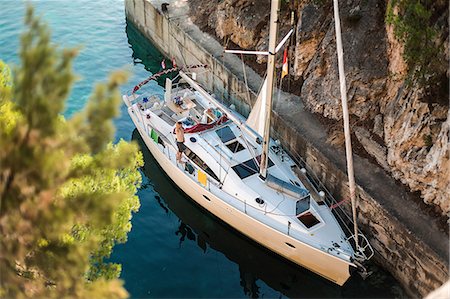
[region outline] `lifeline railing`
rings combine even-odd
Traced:
[[[185,165],[174,161],[175,155],[171,156],[169,147],[171,147],[174,152],[177,150],[168,137],[158,130],[152,127],[142,119],[142,124],[145,125],[144,130],[151,139],[151,130],[155,131],[164,143],[162,153],[168,157],[171,162],[175,162],[178,168],[184,172],[192,176],[194,182],[202,186],[209,191],[211,191],[211,183],[220,190],[222,182],[218,182],[214,179],[194,162],[185,155],[189,162],[189,165],[194,169],[191,173]],[[316,192],[318,187],[326,193],[325,200],[329,207],[338,202],[336,201],[329,191],[317,177],[300,155],[294,156],[287,152],[289,158],[293,159],[296,164],[301,166],[307,168],[309,174],[313,174],[316,178],[311,180],[310,176],[307,176],[309,180],[316,190]],[[279,216],[284,216],[295,217],[298,215],[292,214],[292,215],[273,212],[277,209],[275,207],[271,210],[267,211],[267,205],[264,205],[264,209],[258,208],[235,196],[226,192],[226,194],[237,201],[243,203],[241,208],[234,206],[246,214],[248,214],[248,209],[252,209],[258,212]],[[354,247],[355,257],[366,260],[370,259],[373,255],[373,251],[366,237],[360,233],[358,237],[362,241],[359,251]],[[347,230],[347,239],[352,246],[355,247],[353,242],[354,238],[354,235],[348,235],[348,232],[351,231],[343,217],[346,217],[349,222],[351,219],[342,207],[338,206],[341,213],[336,213],[336,209],[333,209],[334,214],[341,221],[339,221]],[[290,236],[291,228],[292,223],[288,220],[284,231],[280,229],[275,228],[280,232]],[[203,172],[206,177],[206,184],[202,184],[198,179],[198,172],[199,170]],[[324,245],[318,245],[317,249],[324,250],[328,247]],[[370,254],[365,254],[366,249]],[[142,114],[140,110],[138,114]]]
[[[355,236],[353,229],[348,225],[353,225],[353,219],[346,210],[342,207],[342,201],[338,202],[313,170],[311,166],[303,159],[303,157],[294,150],[288,150],[284,148],[280,149],[286,153],[286,155],[297,165],[306,169],[305,175],[308,181],[318,194],[322,190],[326,195],[322,197],[330,208],[343,229],[347,237],[347,241],[351,244],[355,252],[356,257],[365,260],[369,260],[374,255],[374,251],[364,234],[358,229],[359,246],[356,249]],[[276,132],[273,132],[277,140],[280,139],[280,135]]]

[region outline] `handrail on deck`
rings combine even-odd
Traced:
[[[249,208],[257,212],[278,216],[296,217],[297,215],[293,214],[291,215],[287,214],[275,213],[274,211],[276,208],[270,211],[267,211],[267,205],[264,205],[264,209],[256,207],[252,205],[248,204],[246,200],[242,200],[234,195],[229,193],[222,190],[225,193],[232,198],[243,204],[241,208],[233,206],[246,214],[250,213],[248,212]],[[191,175],[199,170],[200,170],[207,176],[207,184],[203,186],[200,182],[193,180],[198,184],[204,188],[211,192],[211,184],[221,189],[221,182],[218,182],[202,169],[194,162],[185,155],[184,154],[184,158],[186,158],[194,169],[195,170]],[[150,129],[153,129],[164,142],[164,148],[168,147],[167,148],[167,152],[163,150],[162,153],[168,157],[170,161],[174,161],[170,155],[170,151],[169,147],[175,151],[177,150],[174,144],[170,141],[168,137],[158,130],[154,128],[147,124]],[[288,236],[290,236],[291,230],[291,223],[288,219],[286,226],[287,230],[286,231],[272,227],[279,232]],[[178,168],[184,172],[189,172],[183,164],[176,163],[177,168]],[[325,245],[320,245],[316,246],[309,244],[312,246],[320,250]],[[365,251],[368,245],[370,250],[374,251],[373,250],[368,242],[364,249]],[[151,137],[151,130],[146,130],[148,137]],[[372,257],[372,253],[368,258]],[[354,255],[357,255],[356,250]]]
[[[353,224],[353,219],[343,207],[339,203],[324,184],[318,177],[316,173],[313,171],[311,166],[304,160],[302,156],[293,150],[288,150],[282,147],[282,150],[286,151],[291,159],[298,165],[306,169],[307,171],[305,175],[307,179],[311,184],[312,187],[316,189],[317,192],[319,192],[318,187],[325,193],[324,199],[328,206],[330,207],[334,205],[335,207],[332,211],[335,216],[340,220],[339,222],[343,227],[348,239],[355,238],[354,234],[353,229],[349,227],[348,223]],[[374,251],[367,239],[364,235],[360,229],[358,229],[358,236],[365,240],[365,244],[364,248],[356,248],[355,244],[349,242],[353,248],[355,252],[355,256],[358,256],[358,252],[367,250],[372,253],[367,254],[363,254],[359,253],[359,257],[368,260],[374,255]],[[277,132],[274,132],[278,139],[279,135]]]

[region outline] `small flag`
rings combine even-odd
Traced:
[[[165,59],[163,59],[161,63],[162,70],[163,69],[165,69],[166,68]]]
[[[288,75],[288,69],[287,52],[287,48],[285,48],[284,53],[283,60],[282,71],[281,78],[284,78],[284,76]]]
[[[172,62],[173,68],[176,68],[177,67],[176,63],[175,58],[172,57]]]

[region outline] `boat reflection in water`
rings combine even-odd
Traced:
[[[179,238],[179,247],[185,242],[195,242],[201,251],[206,252],[209,248],[221,252],[232,262],[238,265],[240,276],[240,283],[246,296],[254,298],[260,297],[260,289],[256,283],[259,279],[276,291],[287,297],[319,298],[330,297],[334,298],[349,297],[393,297],[399,294],[391,294],[387,291],[385,278],[380,279],[379,275],[373,275],[369,280],[363,281],[358,275],[354,275],[342,288],[315,274],[280,257],[244,236],[199,206],[170,181],[146,147],[136,129],[135,129],[132,136],[133,140],[137,141],[143,154],[145,163],[143,171],[158,194],[155,197],[160,207],[167,213],[171,210],[179,219],[179,226],[172,236]],[[378,281],[375,286],[373,284],[374,279]],[[140,200],[148,200],[146,197]]]
[[[242,235],[208,212],[195,203],[174,184],[170,184],[171,188],[167,188],[167,183],[170,179],[159,166],[143,142],[139,134],[135,128],[132,139],[138,141],[139,145],[144,157],[144,173],[150,180],[155,189],[161,196],[157,199],[161,208],[165,210],[170,209],[180,220],[180,225],[174,235],[179,238],[180,245],[184,242],[196,242],[199,248],[206,253],[208,247],[221,252],[230,260],[239,266],[240,278],[240,283],[246,295],[253,298],[259,297],[259,289],[255,282],[260,279],[272,288],[289,297],[339,297],[340,292],[339,287],[311,272],[284,260],[268,250]],[[157,188],[162,185],[166,188]]]

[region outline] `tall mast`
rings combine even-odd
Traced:
[[[265,121],[264,126],[263,147],[263,151],[261,156],[260,171],[260,177],[264,180],[267,176],[268,155],[270,138],[270,126],[272,107],[273,84],[275,67],[276,42],[277,38],[278,22],[278,14],[280,7],[280,0],[272,0],[271,3],[271,12],[270,17],[269,38],[268,59],[267,68],[267,76],[266,93],[267,97],[265,103]]]
[[[350,130],[349,121],[349,116],[347,104],[347,93],[345,76],[344,69],[343,51],[339,13],[338,0],[334,0],[334,12],[335,26],[337,50],[340,87],[341,99],[343,115],[344,127],[345,142],[346,148],[347,168],[349,183],[350,199],[351,199],[353,219],[354,225],[354,232],[356,248],[357,250],[359,246],[358,241],[358,232],[356,212],[355,183],[353,165],[352,150]]]

